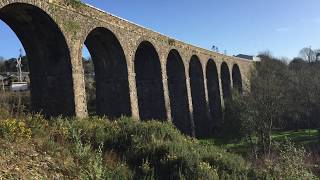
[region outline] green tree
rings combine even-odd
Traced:
[[[249,108],[255,110],[248,114],[249,118],[253,120],[255,129],[255,132],[258,137],[259,143],[262,147],[265,154],[270,154],[272,142],[272,137],[271,139],[272,132],[275,126],[281,124],[281,117],[283,113],[288,105],[287,90],[288,84],[290,81],[290,77],[288,71],[287,65],[285,63],[278,60],[270,57],[265,57],[261,62],[256,64],[255,69],[252,73],[251,80],[251,86],[252,91],[250,95],[252,96],[249,102]]]
[[[288,95],[288,87],[291,81],[289,69],[287,64],[274,58],[267,55],[262,56],[262,62],[256,63],[251,75],[251,92],[243,95],[233,95],[233,98],[227,104],[225,111],[225,115],[224,122],[230,126],[235,126],[226,128],[241,137],[246,137],[252,142],[252,136],[256,136],[258,144],[264,154],[270,154],[272,145],[272,133],[275,127],[280,127],[283,123],[283,115],[290,103]]]

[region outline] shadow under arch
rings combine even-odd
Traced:
[[[219,81],[218,73],[216,64],[215,64],[214,60],[210,59],[209,59],[206,66],[206,75],[208,92],[209,106],[210,113],[212,118],[213,118],[213,123],[212,121],[211,128],[213,129],[215,125],[217,125],[220,121],[222,117],[222,112],[221,101]]]
[[[95,91],[96,96],[94,104],[97,107],[89,109],[95,110],[97,115],[103,116],[107,116],[113,118],[117,118],[123,116],[131,116],[131,109],[129,89],[128,75],[128,71],[127,64],[124,52],[120,43],[115,35],[109,30],[105,28],[101,27],[97,27],[90,32],[86,38],[84,43],[88,49],[93,61],[94,67]]]
[[[226,102],[231,96],[231,85],[230,72],[228,66],[224,61],[221,65],[221,79],[222,87],[224,102]]]
[[[75,104],[74,97],[72,73],[70,53],[64,36],[58,26],[50,16],[40,8],[30,4],[20,3],[13,3],[0,8],[0,20],[4,21],[15,33],[21,42],[26,52],[26,55],[29,61],[31,97],[31,110],[37,112],[41,112],[46,116],[59,116],[57,115],[71,116],[75,115]]]
[[[157,51],[151,43],[147,41],[141,42],[136,51],[134,63],[136,76],[136,83],[138,100],[140,120],[149,120],[153,119],[160,120],[167,120],[166,114],[162,76],[160,60]]]
[[[198,57],[194,55],[191,58],[191,59],[189,67],[189,71],[191,90],[193,109],[193,116],[195,127],[195,131],[196,137],[204,137],[208,136],[209,132],[208,131],[208,123],[207,108],[205,96],[204,78],[202,66]]]
[[[239,66],[236,64],[234,64],[232,70],[232,74],[233,88],[239,92],[240,93],[244,92],[243,91],[242,78]]]
[[[174,49],[169,52],[167,59],[167,63],[166,67],[167,69],[168,85],[170,101],[172,119],[174,124],[182,133],[186,134],[191,135],[192,132],[191,127],[191,121],[190,117],[187,91],[186,78],[185,69],[183,61],[178,51]]]

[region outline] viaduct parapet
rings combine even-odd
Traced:
[[[6,23],[15,33],[23,45],[29,60],[31,87],[31,102],[33,111],[40,111],[49,116],[63,115],[68,116],[76,116],[82,118],[88,116],[82,54],[82,49],[85,44],[91,55],[95,68],[96,94],[96,114],[117,117],[124,115],[143,120],[150,119],[168,120],[174,123],[182,132],[199,136],[206,136],[211,132],[221,115],[224,104],[224,100],[231,96],[231,89],[246,90],[249,86],[249,76],[252,65],[251,61],[224,55],[190,45],[137,25],[90,6],[71,0],[0,0],[0,19]]]

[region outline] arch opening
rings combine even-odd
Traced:
[[[140,119],[145,120],[157,119],[158,120],[163,120],[167,119],[166,114],[163,86],[160,60],[157,52],[153,45],[149,42],[143,41],[139,46],[136,51],[135,55],[135,59],[134,66],[135,64],[136,82]]]
[[[204,78],[203,73],[202,67],[199,58],[196,56],[192,56],[190,63],[189,70],[190,82],[193,107],[193,116],[195,127],[195,133],[197,137],[204,137],[208,135],[208,125],[207,106],[205,96]]]
[[[240,93],[244,92],[243,91],[242,82],[242,78],[239,66],[236,63],[233,67],[232,72],[233,88],[239,92]]]
[[[177,50],[171,50],[168,55],[166,68],[167,68],[168,85],[170,101],[172,120],[176,127],[183,133],[188,134],[192,134],[189,108],[187,90],[186,81],[186,77],[184,64],[180,55]]]
[[[231,87],[230,72],[228,66],[224,61],[221,66],[221,79],[223,95],[224,101],[228,100],[231,96]]]
[[[75,114],[75,105],[73,87],[72,73],[70,53],[64,36],[58,26],[50,16],[40,8],[29,4],[19,3],[14,3],[5,6],[0,9],[0,19],[4,22],[13,30],[25,49],[28,60],[30,84],[31,106],[30,110],[36,112],[40,112],[47,116],[59,116],[57,115],[71,116]]]
[[[85,69],[87,101],[89,114],[94,114],[102,116],[107,116],[111,118],[117,118],[123,116],[131,116],[131,111],[130,96],[129,92],[128,71],[125,55],[120,43],[115,35],[109,30],[105,28],[99,27],[92,30],[88,35],[84,43],[88,49],[91,56],[91,59],[89,58],[84,60]],[[91,66],[90,65],[90,61],[92,59]]]
[[[207,64],[206,69],[207,86],[208,90],[209,108],[209,110],[214,122],[210,123],[212,124],[211,128],[214,128],[214,125],[217,125],[220,120],[221,120],[222,116],[221,99],[219,86],[219,82],[217,68],[215,62],[211,59],[210,59]]]

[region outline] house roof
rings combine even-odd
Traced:
[[[234,57],[237,57],[245,59],[252,60],[254,59],[254,56],[247,55],[243,54],[239,54]]]

